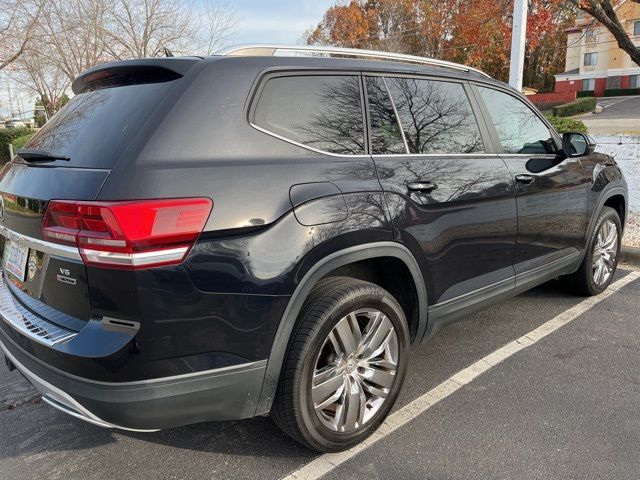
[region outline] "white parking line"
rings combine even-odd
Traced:
[[[574,320],[627,285],[640,277],[640,272],[633,272],[611,285],[607,291],[596,297],[588,298],[523,336],[507,344],[454,375],[439,385],[389,416],[376,432],[362,443],[344,452],[322,455],[283,478],[283,480],[313,480],[321,477],[406,424],[439,402],[471,382],[483,373],[507,359],[517,352],[534,344],[538,341]]]

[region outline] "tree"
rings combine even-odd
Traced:
[[[0,70],[2,70],[17,60],[24,52],[30,43],[36,35],[37,26],[46,0],[0,0]]]
[[[595,19],[611,32],[621,49],[627,53],[636,64],[640,65],[640,46],[636,46],[617,15],[617,8],[627,2],[623,1],[614,4],[609,0],[569,0],[569,2]],[[625,0],[631,3],[640,4],[640,0]]]
[[[352,0],[347,4],[339,4],[328,9],[319,25],[305,34],[306,42],[350,47],[378,49],[438,58],[455,61],[479,68],[500,80],[507,80],[509,63],[513,4],[512,0]],[[575,8],[556,0],[530,0],[527,39],[525,82],[544,89],[551,89],[554,79],[552,75],[563,68],[566,39],[565,29],[572,24],[575,17]]]

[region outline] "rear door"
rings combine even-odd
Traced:
[[[512,178],[504,162],[485,145],[488,134],[484,126],[477,122],[468,93],[468,86],[461,82],[415,77],[386,77],[367,75],[366,80],[371,136],[371,150],[393,219],[396,238],[410,248],[421,264],[429,290],[430,305],[442,303],[473,293],[508,291],[514,286],[513,258],[516,238],[516,216],[515,193]]]
[[[584,247],[587,224],[587,193],[588,175],[578,158],[566,159],[559,155],[559,148],[552,132],[536,111],[516,96],[504,91],[477,85],[477,93],[484,106],[491,128],[499,144],[501,154],[515,180],[517,192],[518,224],[517,247],[514,264],[517,275],[550,264],[558,264],[560,268],[565,264],[574,261]]]

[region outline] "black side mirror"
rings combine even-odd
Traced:
[[[596,144],[594,140],[586,134],[577,132],[569,132],[563,134],[562,149],[565,157],[570,158],[585,156],[594,153],[596,146]]]

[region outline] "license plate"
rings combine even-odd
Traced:
[[[29,248],[22,246],[13,242],[9,242],[5,251],[4,266],[5,270],[9,272],[22,281],[25,281],[26,273],[26,269],[29,252]]]

